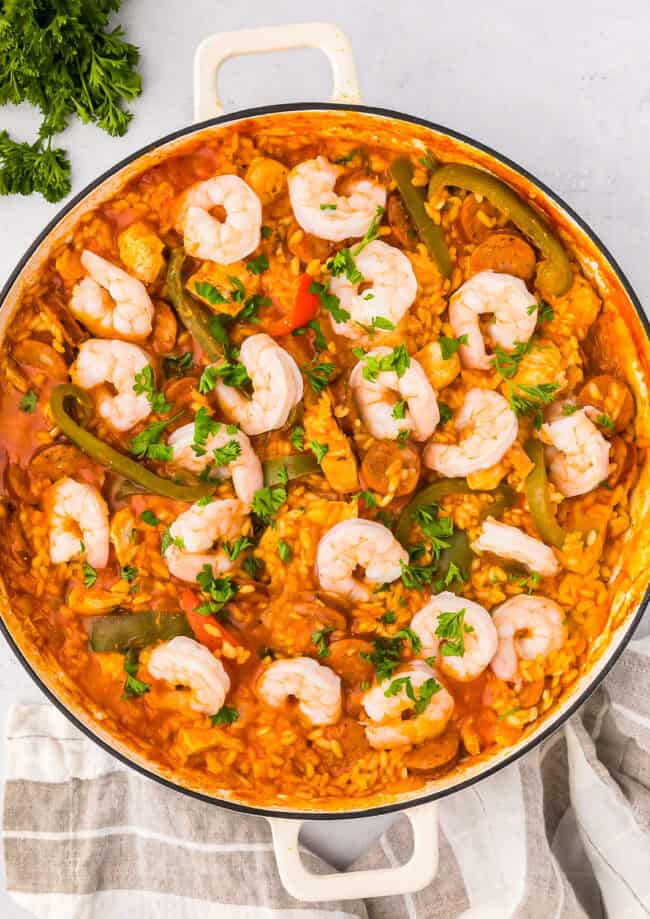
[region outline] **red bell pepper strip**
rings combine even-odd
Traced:
[[[300,277],[297,292],[292,311],[289,315],[271,325],[267,332],[273,337],[280,337],[288,334],[294,330],[303,326],[316,317],[320,306],[320,300],[317,294],[311,293],[309,289],[313,280],[312,276],[306,273]]]
[[[221,647],[225,640],[235,647],[241,644],[213,615],[204,615],[196,611],[201,604],[199,597],[190,590],[184,590],[181,595],[180,601],[182,609],[197,641],[203,644],[212,651]]]

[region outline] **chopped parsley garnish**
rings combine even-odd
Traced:
[[[168,525],[163,532],[161,542],[160,553],[164,556],[169,547],[173,545],[180,549],[184,549],[185,545],[182,537],[173,537],[170,532],[170,528]]]
[[[537,308],[538,312],[537,321],[537,325],[552,321],[555,315],[552,307],[545,300],[541,300],[537,303],[530,306],[527,311],[529,315],[532,315]]]
[[[207,602],[198,607],[196,611],[202,615],[212,615],[219,612],[238,592],[238,585],[233,583],[230,577],[215,577],[210,565],[206,563],[195,579],[208,598]]]
[[[510,406],[517,416],[530,415],[533,420],[533,425],[537,430],[541,427],[543,419],[542,408],[551,403],[560,387],[559,384],[546,383],[535,386],[520,385],[510,388]]]
[[[247,321],[254,323],[259,322],[258,314],[261,307],[266,306],[270,306],[272,302],[271,298],[258,294],[254,294],[246,300],[244,306],[234,317],[234,321],[240,322]]]
[[[515,583],[520,587],[527,590],[528,593],[532,593],[539,586],[541,579],[540,573],[532,570],[530,573],[523,576],[517,572],[509,574],[508,580]]]
[[[237,303],[243,303],[245,296],[245,287],[242,281],[236,275],[228,275],[228,279],[233,286],[230,292],[230,301]]]
[[[253,546],[255,544],[246,536],[241,536],[233,542],[223,541],[223,549],[229,560],[234,562],[242,552]]]
[[[440,336],[439,341],[442,358],[445,360],[449,360],[458,350],[460,345],[468,345],[468,336],[465,334],[457,337]]]
[[[399,420],[404,419],[406,415],[407,405],[406,401],[398,401],[394,406],[392,410],[391,414],[394,419]]]
[[[273,234],[273,229],[269,226],[263,225],[261,228],[261,236],[264,240],[270,238]]]
[[[399,431],[397,436],[396,441],[401,450],[406,446],[409,439],[410,430],[406,428],[404,428]]]
[[[360,657],[368,661],[375,667],[377,679],[380,682],[390,678],[401,662],[401,649],[404,641],[408,640],[412,646],[413,652],[417,654],[421,649],[421,643],[417,635],[409,627],[401,630],[391,637],[379,637],[374,640],[372,652],[360,652]]]
[[[605,428],[610,430],[615,427],[615,423],[612,418],[607,414],[603,413],[598,415],[595,420],[597,424]]]
[[[232,439],[223,446],[214,450],[213,453],[214,462],[217,467],[223,467],[233,462],[241,455],[241,447],[239,442],[233,439]]]
[[[360,284],[363,280],[363,276],[357,267],[349,248],[345,247],[336,253],[327,263],[327,268],[333,276],[337,276],[346,275],[351,284]]]
[[[277,545],[278,554],[281,560],[284,564],[288,564],[291,560],[293,556],[293,551],[290,545],[283,539],[279,539]]]
[[[227,303],[227,299],[218,289],[208,282],[196,282],[194,285],[194,289],[197,295],[203,298],[211,305],[215,306]]]
[[[321,203],[320,206],[320,210],[325,211],[331,210],[333,211],[337,210],[337,205],[332,203],[328,204],[329,203]]]
[[[376,334],[377,330],[387,331],[391,331],[395,329],[395,325],[389,320],[381,316],[377,316],[372,319],[371,324],[365,324],[355,320],[356,325],[360,326],[366,333],[372,337]],[[370,292],[362,298],[365,300],[373,299],[374,295]]]
[[[466,608],[460,610],[447,612],[441,611],[438,615],[438,620],[435,634],[444,641],[441,646],[442,656],[464,656],[465,650],[464,635],[475,630],[470,626],[465,625],[464,619],[466,614]]]
[[[513,379],[517,372],[522,359],[532,348],[533,341],[531,338],[527,343],[516,342],[514,348],[511,352],[505,351],[501,346],[497,345],[495,349],[495,354],[491,364],[504,379]]]
[[[378,358],[374,355],[361,352],[360,349],[354,349],[355,356],[359,357],[360,353],[365,361],[365,365],[362,372],[363,378],[371,382],[375,382],[381,372],[395,372],[398,378],[402,377],[410,365],[410,357],[404,344],[400,344],[389,353]]]
[[[197,502],[198,507],[203,507],[207,506],[215,501],[215,498],[209,495],[202,495]]]
[[[300,426],[293,427],[290,437],[290,441],[294,448],[302,452],[304,449],[304,440],[305,432],[304,428]]]
[[[150,691],[151,685],[137,678],[137,674],[139,662],[139,649],[135,648],[130,648],[126,653],[124,657],[124,669],[126,673],[126,678],[123,690],[124,698],[142,695]]]
[[[429,538],[432,557],[437,561],[443,549],[449,548],[450,544],[446,538],[453,536],[454,528],[451,516],[438,517],[438,506],[434,504],[427,506],[420,506],[412,515],[412,519],[418,524],[424,535]]]
[[[160,392],[156,391],[152,365],[147,364],[142,370],[135,374],[135,382],[133,386],[133,391],[138,395],[145,394],[151,406],[153,412],[160,414],[170,411],[172,405],[165,400],[164,395]]]
[[[329,445],[313,440],[309,441],[309,447],[314,454],[319,465],[321,464],[325,456],[329,450]]]
[[[246,267],[249,272],[254,275],[259,275],[270,267],[266,254],[262,253],[254,259],[246,263]]]
[[[380,617],[380,622],[385,625],[394,624],[396,621],[396,614],[393,610],[389,610]]]
[[[162,362],[163,370],[164,374],[167,378],[175,376],[182,376],[194,367],[192,352],[185,352],[180,355],[168,355],[163,357]]]
[[[257,576],[263,567],[263,561],[252,555],[249,555],[243,560],[242,565],[247,574],[254,580],[258,577]]]
[[[332,161],[338,165],[346,165],[350,163],[359,153],[359,148],[354,148],[349,151],[349,153],[338,158]]]
[[[82,566],[83,574],[83,583],[85,588],[91,588],[96,583],[98,576],[96,569],[90,565],[85,559]]]
[[[378,206],[367,231],[359,243],[355,245],[351,252],[352,256],[356,256],[360,254],[366,246],[377,238],[380,223],[384,214],[385,210],[382,206]]]
[[[419,163],[424,166],[427,170],[432,171],[436,170],[438,167],[438,162],[432,152],[427,148],[426,154],[418,159]]]
[[[311,637],[311,641],[317,648],[319,658],[327,658],[330,654],[329,642],[328,635],[334,631],[334,627],[326,626],[313,632]]]
[[[444,425],[453,418],[453,412],[450,406],[443,402],[439,402],[438,405],[440,416],[440,424]]]
[[[321,304],[321,308],[330,314],[335,322],[344,323],[350,319],[350,313],[341,307],[339,297],[329,292],[325,286],[313,280],[309,288],[309,292],[318,296]]]
[[[358,493],[357,498],[362,501],[365,507],[369,508],[377,506],[378,502],[376,498],[372,492],[365,490]]]
[[[327,385],[332,374],[336,369],[336,365],[329,362],[320,362],[315,358],[302,368],[314,392],[320,394]]]
[[[414,704],[414,710],[416,715],[420,715],[427,708],[433,695],[438,692],[441,688],[440,684],[432,677],[426,680],[421,686],[417,696],[409,676],[394,678],[384,693],[385,697],[397,696],[404,690],[407,696]]]
[[[221,424],[210,417],[206,408],[202,405],[196,413],[194,423],[194,436],[192,446],[192,450],[197,457],[203,456],[207,453],[206,446],[208,437],[218,432],[221,428]]]
[[[272,523],[278,511],[287,500],[287,491],[284,485],[269,486],[259,489],[255,492],[252,503],[252,512],[263,522],[267,524]]]
[[[564,403],[562,406],[562,416],[570,416],[574,414],[579,409],[576,405],[569,403]]]
[[[222,380],[224,384],[236,388],[240,388],[249,382],[250,378],[243,364],[239,362],[227,360],[218,365],[210,365],[205,368],[199,381],[199,393],[204,394],[211,392],[214,388],[218,379]]]
[[[29,414],[33,413],[37,407],[38,399],[37,394],[33,391],[30,390],[23,395],[19,402],[19,409],[23,412]]]
[[[134,581],[138,574],[138,569],[128,564],[120,567],[120,578],[130,583]]]
[[[237,721],[240,716],[238,710],[234,707],[223,705],[218,712],[210,716],[210,719],[213,725],[217,726],[223,724],[231,724]]]
[[[311,329],[314,333],[314,340],[313,344],[317,351],[322,351],[327,350],[327,342],[319,322],[316,320],[310,320],[307,324],[292,331],[292,335],[296,338],[305,334]]]
[[[157,526],[162,522],[152,511],[147,509],[141,513],[140,517],[143,522],[151,526]]]
[[[269,647],[263,646],[258,649],[258,657],[262,660],[266,658],[275,659],[275,650]]]

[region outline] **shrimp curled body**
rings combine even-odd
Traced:
[[[235,174],[217,176],[192,186],[180,197],[176,214],[176,227],[183,235],[186,252],[193,257],[212,261],[224,265],[229,265],[251,254],[259,245],[261,237],[262,209],[259,198],[247,183]],[[219,205],[226,211],[226,219],[222,222],[209,212]]]
[[[258,679],[256,688],[259,696],[271,707],[280,707],[290,695],[297,699],[300,712],[311,724],[318,725],[334,724],[339,720],[341,712],[341,680],[333,670],[306,656],[289,659],[277,660],[270,664]]]
[[[480,535],[472,544],[472,549],[478,552],[489,552],[503,558],[511,559],[525,566],[531,571],[536,572],[545,577],[554,576],[559,570],[559,564],[552,549],[539,540],[528,535],[516,527],[510,526],[497,521],[493,517],[489,517],[484,521]]]
[[[191,691],[188,703],[190,708],[208,715],[215,714],[220,710],[230,689],[230,680],[220,660],[214,657],[207,647],[193,639],[185,636],[177,636],[169,641],[159,645],[152,651],[147,664],[149,671],[154,678],[163,680],[175,686],[180,685],[188,687]]]
[[[303,398],[303,379],[297,364],[291,355],[266,334],[261,333],[248,337],[241,346],[240,359],[252,381],[254,394],[249,400],[237,389],[218,380],[215,391],[222,410],[238,424],[248,436],[252,436],[278,429],[285,424],[291,411]]]
[[[212,500],[209,504],[195,503],[186,511],[179,515],[169,528],[170,543],[164,553],[164,558],[171,574],[180,579],[189,582],[195,582],[198,575],[207,564],[215,574],[219,575],[231,570],[234,564],[223,549],[210,552],[216,540],[231,541],[240,536],[247,520],[247,506],[237,499]]]
[[[423,712],[406,720],[402,718],[403,713],[413,709],[414,704],[403,684],[396,694],[386,695],[392,680],[386,680],[364,693],[362,704],[370,720],[364,729],[368,742],[374,749],[389,749],[418,744],[440,735],[446,728],[454,709],[454,700],[450,693],[441,686],[434,692]],[[408,678],[415,695],[428,680],[435,680],[435,672],[423,661],[416,660],[396,673],[393,678]]]
[[[391,353],[391,349],[381,347],[374,349],[354,367],[350,375],[349,384],[363,422],[371,435],[379,439],[396,439],[404,429],[408,430],[412,439],[419,441],[427,440],[434,432],[440,419],[436,395],[420,363],[414,358],[410,358],[410,364],[400,378],[395,371],[381,371],[375,381],[364,379],[363,372],[367,357],[381,358]],[[405,416],[397,419],[393,413],[398,400],[406,402]],[[393,393],[397,394],[397,399],[390,397]]]
[[[363,326],[370,327],[376,318],[381,317],[397,326],[414,301],[417,293],[417,281],[410,261],[402,251],[379,240],[374,240],[367,245],[354,259],[357,268],[363,277],[364,291],[359,291],[359,282],[352,282],[345,273],[331,278],[329,291],[340,299],[340,307],[350,313],[350,319],[342,322],[331,319],[334,332],[349,338],[360,338],[367,334]],[[382,330],[374,329],[375,334],[382,335]]]
[[[491,668],[498,678],[505,681],[517,680],[519,676],[518,659],[532,660],[539,656],[545,657],[562,647],[566,639],[566,632],[563,622],[563,611],[555,602],[543,596],[522,594],[511,598],[500,605],[493,611],[492,616],[498,635],[498,649],[491,662]]]
[[[589,416],[597,411],[589,406],[567,416],[543,425],[542,432],[547,435],[553,445],[548,451],[551,457],[550,464],[550,475],[557,488],[568,498],[588,493],[608,477],[610,444],[593,423]]]
[[[111,338],[117,337],[126,340],[141,341],[151,333],[154,314],[153,304],[143,283],[116,265],[88,250],[84,250],[81,255],[81,264],[88,274],[73,287],[69,310],[95,335]]]
[[[365,569],[365,579],[373,584],[392,582],[401,575],[401,563],[408,563],[408,554],[388,528],[377,522],[357,518],[343,521],[335,525],[321,538],[317,549],[316,568],[318,579],[323,590],[349,597],[352,601],[365,602],[371,598],[372,593],[368,586],[355,578],[354,573],[359,566]]]
[[[88,484],[78,482],[71,478],[62,478],[52,485],[46,496],[46,506],[49,511],[50,527],[50,559],[55,564],[66,562],[85,551],[85,558],[92,567],[100,569],[107,565],[109,550],[109,515],[106,503],[97,489]]]
[[[423,457],[425,465],[446,477],[465,476],[495,466],[515,441],[518,431],[517,417],[504,397],[493,391],[476,388],[468,392],[462,407],[454,419],[456,429],[470,434],[458,444],[453,445],[431,443],[426,447]]]
[[[223,479],[231,477],[237,497],[249,507],[256,491],[263,487],[263,476],[262,465],[247,436],[241,431],[229,434],[226,425],[221,425],[218,431],[208,437],[204,446],[205,453],[198,457],[192,447],[195,442],[195,423],[189,423],[175,430],[168,438],[168,445],[172,448],[174,465],[194,473],[200,473],[213,462],[214,451],[224,447],[232,440],[239,446],[239,452],[235,459],[227,465],[211,470],[211,474]]]
[[[415,615],[411,623],[411,628],[420,639],[422,646],[420,654],[423,658],[435,657],[442,672],[459,681],[469,681],[477,678],[489,664],[497,648],[497,632],[489,613],[479,604],[446,591],[435,596],[421,609]],[[445,613],[461,613],[463,654],[451,654],[452,646],[436,633],[440,630],[441,616]],[[439,656],[438,652],[442,643],[444,652]]]
[[[70,369],[71,380],[84,389],[90,390],[107,382],[114,388],[115,393],[100,391],[97,398],[97,412],[115,430],[126,431],[151,414],[151,405],[146,393],[135,394],[134,386],[136,377],[151,361],[146,352],[136,345],[118,340],[102,339],[90,339],[81,344],[76,360]]]
[[[334,189],[337,180],[344,170],[323,157],[319,157],[299,163],[290,173],[287,180],[292,208],[297,221],[305,232],[326,240],[337,241],[365,236],[378,209],[386,204],[386,191],[384,187],[368,179],[360,179],[350,183],[347,196],[338,195]]]
[[[525,343],[532,337],[537,321],[537,301],[520,278],[488,270],[475,275],[458,289],[451,299],[449,309],[449,321],[456,336],[467,336],[467,344],[460,345],[460,355],[464,365],[472,369],[487,370],[491,365],[491,358],[487,353],[479,323],[479,316],[483,314],[493,314],[495,320],[489,324],[489,331],[494,343],[507,351],[512,351],[518,343]]]

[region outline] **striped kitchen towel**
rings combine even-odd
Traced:
[[[185,798],[123,767],[79,733],[51,706],[16,706],[11,713],[8,728],[8,767],[4,792],[4,860],[7,891],[27,913],[50,919],[249,919],[513,919],[636,919],[650,916],[650,637],[634,640],[605,683],[567,727],[521,761],[480,783],[440,802],[440,866],[437,878],[424,891],[403,897],[303,905],[284,893],[276,870],[268,826],[262,818],[247,817]],[[411,836],[403,817],[351,868],[392,866],[408,858]],[[327,870],[319,858],[304,852],[311,871]]]

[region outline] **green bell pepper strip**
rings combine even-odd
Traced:
[[[264,484],[268,486],[283,484],[285,470],[289,480],[320,472],[320,467],[314,455],[310,453],[271,458],[264,461],[263,466]]]
[[[452,562],[466,578],[469,574],[474,554],[471,549],[468,537],[464,530],[454,530],[453,534],[447,538],[449,545],[441,551],[435,568],[434,581],[445,577],[448,571]],[[448,585],[443,588],[457,594],[464,586],[464,582],[453,581]]]
[[[544,457],[544,447],[541,441],[532,439],[527,441],[524,447],[527,454],[535,466],[526,479],[526,492],[529,508],[537,529],[542,539],[547,543],[558,548],[562,547],[565,537],[565,532],[557,521],[554,507],[549,497],[547,475]]]
[[[216,488],[215,484],[203,483],[192,485],[182,485],[158,476],[134,459],[119,452],[82,427],[93,415],[93,400],[87,392],[73,384],[56,385],[50,397],[50,409],[53,419],[64,434],[89,457],[132,482],[142,486],[149,492],[185,502],[193,502],[204,496],[213,494]],[[68,407],[71,401],[76,405],[82,424],[77,423],[69,414]]]
[[[506,485],[500,485],[494,491],[490,492],[494,497],[492,504],[483,508],[480,514],[480,520],[482,523],[489,516],[496,518],[500,517],[504,510],[514,505],[516,498],[516,493],[513,489]]]
[[[549,296],[562,296],[571,287],[573,276],[569,259],[561,243],[538,213],[512,189],[499,179],[483,170],[463,164],[448,163],[437,170],[431,176],[428,190],[429,198],[436,197],[443,186],[455,186],[484,196],[513,222],[517,228],[533,242],[542,253],[545,260],[537,267],[536,282],[542,294]]]
[[[141,649],[156,642],[180,636],[193,637],[193,633],[183,612],[160,612],[147,610],[139,613],[117,613],[93,618],[90,640],[90,648],[97,652],[125,652],[132,648]]]
[[[409,159],[405,157],[398,157],[391,164],[389,168],[405,207],[422,241],[433,258],[443,276],[447,278],[451,275],[452,265],[442,229],[435,224],[426,211],[424,193],[412,184],[413,167]]]
[[[230,344],[228,335],[222,322],[201,303],[191,298],[184,288],[182,277],[182,270],[186,254],[181,247],[172,251],[169,260],[166,281],[166,293],[182,323],[198,344],[210,362],[222,360]]]

